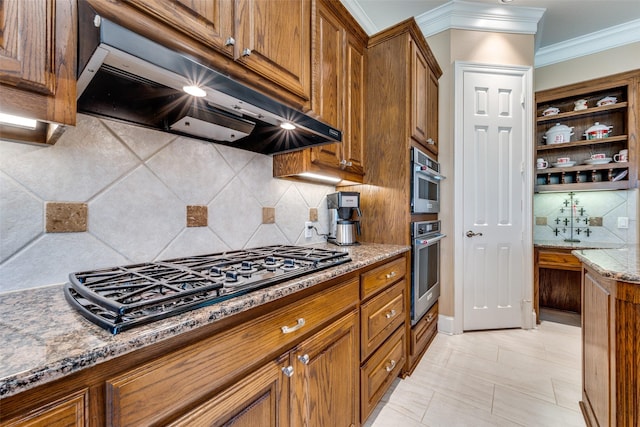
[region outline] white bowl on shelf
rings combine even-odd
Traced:
[[[555,167],[570,167],[575,165],[576,163],[576,161],[568,161],[570,162],[556,163],[552,163],[552,166]]]
[[[612,160],[612,158],[610,158],[606,157],[608,158],[596,159],[588,159],[584,161],[585,164],[590,165],[597,165],[610,163]]]

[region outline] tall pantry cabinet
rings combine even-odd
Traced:
[[[361,240],[369,242],[411,245],[410,222],[438,219],[436,214],[411,215],[411,193],[410,147],[415,146],[437,159],[438,79],[443,73],[413,17],[375,35],[370,38],[367,54],[367,69],[366,140],[364,185],[344,187],[338,190],[359,191],[363,215]],[[422,355],[436,333],[437,305],[413,329],[407,321],[407,367],[406,372],[410,372]]]

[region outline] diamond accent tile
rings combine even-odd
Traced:
[[[140,167],[90,203],[91,215],[89,225],[89,231],[134,262],[146,262],[156,257],[179,233],[185,226],[185,208],[183,203],[145,167]]]
[[[79,115],[76,128],[68,128],[55,145],[38,150],[23,152],[20,158],[6,165],[5,172],[44,200],[86,201],[126,172],[133,169],[138,161],[131,151],[127,148],[97,119],[89,116]]]
[[[44,227],[43,203],[25,189],[4,174],[0,173],[0,215],[0,261],[4,261],[19,249],[38,236],[43,233]]]
[[[147,163],[148,167],[182,200],[186,203],[193,204],[205,204],[211,201],[214,197],[234,176],[233,171],[227,164],[215,148],[213,144],[201,141],[181,137],[175,140],[150,159]]]

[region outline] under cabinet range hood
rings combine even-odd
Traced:
[[[341,142],[343,136],[340,131],[248,87],[200,63],[192,58],[174,51],[97,15],[87,6],[79,15],[78,112],[214,142],[264,154],[275,154],[330,143]],[[196,90],[195,96],[187,93],[189,89]]]

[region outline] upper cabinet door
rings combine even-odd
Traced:
[[[426,138],[427,147],[433,154],[438,155],[438,129],[439,116],[438,118],[439,110],[438,106],[439,98],[439,86],[438,77],[430,68],[427,83],[427,101],[426,105],[427,111],[427,117],[426,121],[427,125],[427,140]]]
[[[285,88],[305,100],[310,100],[311,60],[311,0],[236,0],[235,21],[235,33],[237,37],[235,48],[236,60],[255,72]]]
[[[0,41],[0,83],[15,86],[24,89],[48,95],[54,94],[55,88],[55,78],[52,60],[54,56],[54,30],[55,26],[54,17],[55,5],[53,0],[43,1],[2,0],[0,4],[0,23],[2,30]]]
[[[233,14],[234,0],[126,0],[126,2],[134,6],[147,14],[165,22],[175,29],[198,41],[203,44],[232,56],[235,42],[233,31]]]
[[[359,42],[355,41],[353,37],[347,37],[346,58],[346,93],[344,98],[345,104],[344,122],[343,126],[344,140],[348,142],[344,147],[344,157],[347,161],[347,168],[356,173],[364,175],[364,162],[365,128],[364,119],[365,97],[365,55],[364,50]]]
[[[425,145],[427,138],[427,99],[428,95],[427,88],[427,84],[429,77],[429,68],[425,58],[414,42],[411,42],[411,77],[412,81],[411,102],[411,134],[414,139]]]

